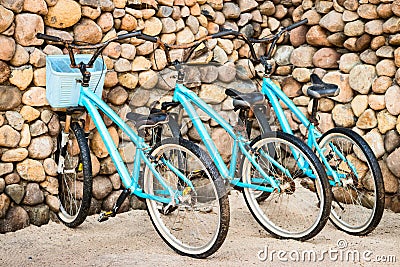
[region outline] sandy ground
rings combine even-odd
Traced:
[[[387,211],[377,229],[367,237],[357,237],[348,235],[335,229],[330,222],[320,234],[308,241],[304,242],[289,240],[280,240],[273,238],[257,224],[248,211],[240,194],[234,191],[230,197],[231,205],[231,220],[229,232],[226,240],[222,247],[213,255],[206,259],[198,260],[178,255],[167,246],[157,234],[152,225],[146,211],[132,211],[121,214],[103,223],[97,223],[97,216],[90,216],[78,229],[70,229],[61,224],[52,222],[41,227],[31,226],[16,232],[0,235],[0,266],[160,266],[176,266],[181,264],[195,266],[271,266],[335,266],[400,266],[400,215]]]

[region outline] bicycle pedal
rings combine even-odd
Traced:
[[[102,222],[107,221],[110,217],[114,217],[116,215],[111,211],[103,211],[105,212],[101,212],[98,219],[98,222]]]
[[[158,208],[160,212],[164,215],[166,215],[170,213],[171,213],[177,209],[177,206],[173,205],[170,202],[168,205],[164,206]]]

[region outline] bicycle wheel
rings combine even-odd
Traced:
[[[332,209],[330,219],[337,228],[353,235],[365,235],[374,230],[379,223],[383,214],[385,197],[383,180],[381,171],[375,155],[365,140],[355,132],[351,130],[343,128],[334,128],[325,133],[319,140],[319,144],[324,151],[324,155],[333,169],[339,175],[343,176],[341,179],[343,186],[332,186],[333,198]]]
[[[302,241],[312,238],[322,230],[329,217],[331,201],[331,193],[327,177],[323,167],[314,153],[302,142],[294,136],[280,132],[265,133],[265,138],[258,137],[250,143],[254,159],[268,176],[274,179],[280,186],[280,192],[275,191],[265,194],[261,200],[258,188],[271,186],[263,179],[260,173],[247,157],[243,157],[242,174],[243,182],[257,187],[253,189],[243,187],[244,198],[247,205],[255,219],[272,235],[279,238],[294,239]],[[268,160],[266,154],[275,161]],[[307,169],[307,175],[302,171]]]
[[[194,143],[180,138],[169,138],[155,145],[151,152],[151,156],[157,160],[156,170],[163,176],[164,180],[175,193],[178,200],[177,205],[170,207],[154,200],[146,199],[147,208],[152,222],[158,233],[170,247],[180,254],[197,258],[204,258],[214,253],[222,244],[226,237],[229,224],[229,203],[223,180],[209,156]],[[172,197],[161,185],[147,166],[144,173],[144,189],[146,193],[168,198]],[[161,163],[162,158],[166,160],[187,177],[193,186],[179,178],[166,165]]]
[[[253,112],[254,110],[255,117],[260,128],[261,135],[261,139],[262,138],[266,137],[267,133],[272,132],[272,131],[269,120],[266,114],[267,114],[266,107],[263,105],[258,105],[256,106],[255,106]],[[254,191],[254,193],[258,201],[262,201],[266,199],[269,195],[269,193],[262,191],[256,192],[258,191]],[[248,128],[247,125],[249,121],[246,117],[242,119],[244,120],[246,124],[246,128]],[[251,127],[249,132],[249,129],[248,131],[248,135],[250,139],[251,133]],[[268,148],[273,150],[273,146],[272,146]]]
[[[65,140],[65,145],[62,144],[62,137],[63,131],[60,132],[57,142],[57,150],[55,154],[55,158],[56,162],[59,167],[58,180],[59,186],[58,191],[58,195],[60,203],[60,210],[57,215],[61,222],[62,222],[69,227],[76,227],[82,223],[86,218],[90,207],[92,192],[92,168],[88,144],[83,131],[79,124],[76,122],[72,122],[68,135]]]

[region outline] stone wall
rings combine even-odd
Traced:
[[[60,128],[58,119],[51,110],[45,98],[45,55],[64,53],[58,46],[34,38],[37,32],[93,43],[97,43],[122,32],[140,30],[147,34],[158,36],[166,43],[186,43],[219,31],[220,27],[238,30],[250,36],[265,36],[270,32],[304,18],[308,18],[308,25],[297,28],[279,46],[274,57],[277,64],[274,78],[305,113],[310,113],[309,99],[303,92],[308,85],[310,72],[316,72],[327,82],[337,83],[341,88],[340,96],[323,100],[320,105],[321,127],[325,130],[335,126],[352,127],[369,142],[379,160],[384,174],[387,207],[399,213],[400,143],[400,70],[400,0],[338,0],[334,1],[288,0],[261,1],[249,0],[228,1],[218,0],[37,0],[0,0],[0,233],[20,229],[30,224],[41,225],[48,222],[58,210],[56,164],[52,158],[55,147],[55,140]],[[103,98],[122,115],[131,110],[146,111],[159,92],[151,89],[162,82],[152,78],[156,72],[166,67],[165,56],[159,48],[155,50],[152,43],[140,41],[133,38],[130,42],[111,44],[103,53],[107,68]],[[94,184],[92,214],[103,208],[110,208],[121,190],[119,178],[97,134],[94,130],[91,137]],[[260,70],[260,66],[254,66],[247,60],[249,48],[241,41],[219,40],[209,44],[215,60],[224,65],[216,70],[222,82],[229,82],[233,74],[226,69],[235,62],[251,77],[254,70]],[[231,101],[223,93],[223,88],[211,83],[202,85],[198,92],[233,122]],[[213,122],[205,119],[225,157],[227,136]],[[110,133],[118,144],[122,139],[120,131],[107,121]],[[293,128],[297,134],[304,134],[304,128],[287,112]],[[198,138],[194,130],[188,128],[187,135],[193,139]],[[130,204],[135,207],[141,203],[131,199]],[[127,155],[132,147],[123,146]],[[129,209],[128,201],[122,210]]]

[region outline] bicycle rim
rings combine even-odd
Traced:
[[[260,190],[244,188],[244,196],[246,203],[256,220],[270,233],[279,238],[289,238],[303,241],[313,237],[321,231],[329,216],[330,208],[330,191],[326,175],[322,165],[308,147],[300,141],[296,141],[295,137],[279,132],[265,133],[266,137],[261,139],[257,138],[252,143],[252,148],[257,152],[254,154],[257,162],[268,176],[273,177],[277,182],[281,184],[281,192],[264,193],[260,195]],[[261,174],[255,168],[247,158],[244,158],[242,172],[243,182],[258,186],[268,186],[267,182],[261,183],[255,181],[260,181]],[[304,175],[302,170],[299,166],[298,161],[299,157],[293,155],[300,155],[308,165],[310,170],[314,176],[312,179]],[[278,164],[273,164],[260,154],[261,150],[269,155],[281,166],[286,169],[286,173],[277,167]]]
[[[159,159],[163,158],[181,171],[191,182],[192,186],[180,179],[168,168],[162,164],[157,164],[156,169],[163,177],[165,181],[176,194],[179,200],[177,205],[165,211],[166,205],[157,201],[146,199],[147,206],[150,217],[158,233],[168,245],[180,254],[198,258],[204,258],[215,252],[222,244],[226,236],[229,223],[229,205],[223,182],[216,169],[210,159],[204,152],[200,153],[200,149],[191,142],[180,139],[167,139],[156,145],[151,154],[154,158]],[[150,170],[146,166],[144,177],[144,188],[146,193],[169,198],[170,194],[163,188]],[[217,175],[217,180],[210,174]]]
[[[57,215],[60,220],[69,227],[75,227],[82,223],[88,215],[88,211],[90,207],[92,188],[92,183],[91,164],[89,150],[82,128],[76,123],[72,123],[69,133],[67,142],[65,146],[61,149],[61,132],[58,142],[58,149],[56,155],[56,161],[58,165],[60,160],[64,159],[64,167],[61,173],[58,174],[59,189],[58,196],[60,204],[60,210]]]
[[[382,176],[380,168],[372,151],[364,140],[359,136],[347,129],[333,129],[321,137],[319,144],[324,151],[324,155],[328,160],[330,166],[335,170],[337,174],[342,176],[342,186],[332,186],[333,198],[332,209],[330,219],[336,227],[350,234],[357,235],[364,235],[370,233],[378,224],[382,216],[384,205],[384,192]]]

